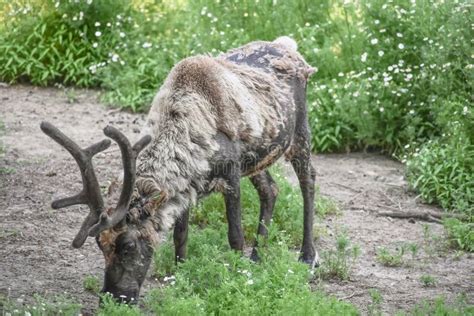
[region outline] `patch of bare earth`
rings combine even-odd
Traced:
[[[69,154],[40,131],[39,125],[42,120],[50,121],[84,147],[104,138],[101,130],[110,123],[122,130],[134,141],[138,138],[139,129],[144,121],[144,115],[136,115],[103,108],[97,100],[97,92],[77,90],[73,96],[57,89],[22,86],[0,87],[0,120],[6,126],[1,139],[6,151],[0,161],[0,296],[16,299],[24,297],[27,302],[34,293],[46,296],[66,293],[85,306],[84,313],[88,314],[94,311],[98,302],[96,296],[84,290],[82,282],[86,276],[93,275],[102,280],[104,260],[93,239],[89,238],[81,249],[72,249],[71,243],[83,219],[88,213],[87,207],[78,206],[60,210],[52,210],[50,204],[52,200],[79,192],[82,186],[77,166]],[[403,165],[379,155],[350,154],[346,155],[322,155],[314,157],[321,193],[339,202],[342,210],[341,215],[329,217],[319,224],[326,227],[327,234],[317,243],[321,250],[329,248],[338,231],[344,228],[352,241],[360,246],[361,254],[353,267],[350,281],[324,281],[317,285],[335,296],[349,300],[365,312],[370,301],[369,289],[378,289],[383,298],[382,310],[389,314],[399,309],[406,309],[421,301],[442,295],[452,300],[460,293],[466,293],[472,304],[474,267],[472,256],[465,254],[458,256],[452,251],[441,251],[426,238],[423,225],[428,225],[432,235],[443,235],[443,230],[440,224],[377,216],[377,212],[387,210],[432,210],[433,207],[419,203],[412,194],[407,193],[407,185],[403,177]],[[377,248],[383,246],[391,249],[404,242],[417,243],[422,247],[414,259],[408,259],[406,265],[396,268],[385,267],[375,260]],[[94,161],[100,182],[105,190],[111,178],[121,173],[120,152],[114,143],[109,149],[95,157]],[[436,286],[425,288],[420,281],[420,275],[432,275],[437,281]],[[148,279],[144,290],[157,284]]]

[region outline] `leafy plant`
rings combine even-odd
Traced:
[[[336,249],[334,250],[323,251],[321,255],[322,259],[322,263],[318,271],[319,276],[324,279],[333,278],[338,278],[342,280],[345,280],[349,278],[352,266],[360,253],[360,249],[357,245],[351,246],[348,238],[346,234],[342,233],[337,236],[336,241]]]
[[[91,292],[95,294],[98,294],[100,290],[100,283],[99,279],[95,276],[91,275],[89,275],[84,278],[83,283],[84,289]]]
[[[404,259],[403,257],[405,253],[405,247],[398,247],[397,251],[393,252],[384,247],[382,247],[378,249],[376,258],[378,262],[385,266],[392,267],[398,267],[403,265],[404,263]]]
[[[420,280],[424,287],[431,287],[436,285],[436,280],[433,276],[429,275],[422,275],[420,278]]]
[[[413,188],[419,191],[424,199],[429,202],[437,202],[443,207],[448,210],[462,212],[469,216],[473,214],[474,210],[474,147],[465,135],[461,131],[455,129],[453,133],[458,134],[446,143],[440,140],[430,141],[419,150],[414,152],[410,157],[407,163],[407,176]]]
[[[371,302],[368,306],[368,315],[373,316],[383,315],[382,314],[381,305],[383,301],[383,297],[377,289],[369,289],[369,293],[371,298]]]
[[[144,315],[137,306],[131,306],[127,304],[122,303],[118,303],[117,301],[112,298],[110,294],[106,294],[101,296],[101,305],[97,315],[102,316],[114,315],[135,316]]]
[[[459,220],[454,218],[445,219],[443,223],[448,235],[448,239],[451,244],[455,247],[465,251],[474,252],[474,223],[470,222],[463,222]]]

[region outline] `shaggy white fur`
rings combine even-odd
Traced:
[[[298,47],[298,46],[295,40],[287,36],[281,36],[274,40],[274,43],[284,46],[290,50],[295,51],[297,51]]]

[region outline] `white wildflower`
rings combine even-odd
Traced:
[[[165,282],[172,281],[176,279],[175,276],[171,275],[170,277],[164,277],[163,281]]]
[[[147,48],[148,48],[152,47],[152,43],[146,42],[144,43],[143,43],[142,47],[146,49]]]
[[[380,57],[384,56],[384,51],[380,50],[379,52],[378,50],[378,54]]]
[[[374,21],[374,24],[378,25],[380,23],[380,19],[379,21],[378,19]]]
[[[372,45],[376,45],[378,43],[378,39],[376,38],[372,38],[374,39],[370,39],[372,40],[370,41]]]
[[[402,49],[406,48],[405,47],[403,43],[399,43],[401,44],[398,44],[398,48],[402,50]]]
[[[361,57],[361,62],[366,62],[368,55],[366,52],[362,54]]]
[[[402,38],[403,36],[403,34],[398,32],[396,34],[397,37]]]
[[[117,62],[119,59],[119,55],[118,55],[115,53],[113,53],[111,58],[112,62]]]
[[[120,32],[119,35],[121,38],[125,37],[126,36],[124,32]]]
[[[384,112],[384,108],[382,107],[380,107],[379,110],[380,112]]]
[[[99,37],[103,34],[99,31],[96,31],[95,34],[96,37]]]
[[[98,47],[98,43],[96,42],[95,41],[92,45],[93,48],[97,48]]]
[[[95,22],[95,24],[93,24],[97,27],[98,27],[102,24],[99,22]]]
[[[249,279],[246,283],[248,285],[253,285],[254,283],[253,279]]]
[[[468,108],[469,107],[465,106],[463,108],[463,115],[467,115],[468,113]]]

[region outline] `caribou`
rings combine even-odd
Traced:
[[[67,150],[77,162],[82,176],[83,190],[74,196],[54,201],[51,208],[57,209],[78,204],[86,204],[90,210],[71,246],[81,248],[88,236],[94,237],[105,258],[105,270],[103,292],[108,292],[121,301],[136,302],[152,258],[153,252],[173,228],[176,262],[185,260],[190,208],[200,199],[213,192],[221,192],[224,196],[228,228],[228,241],[232,249],[242,252],[244,248],[244,236],[241,223],[240,182],[242,177],[248,177],[258,193],[260,201],[260,213],[257,235],[267,236],[278,191],[277,185],[267,168],[283,156],[290,162],[299,180],[304,204],[303,240],[300,260],[312,266],[317,264],[318,256],[313,243],[313,231],[315,170],[310,159],[311,134],[309,129],[306,99],[307,78],[315,71],[298,52],[296,42],[288,37],[281,37],[271,42],[261,41],[253,42],[214,57],[203,55],[186,58],[174,66],[153,100],[140,140],[133,145],[122,132],[111,126],[104,128],[104,134],[116,142],[121,152],[124,172],[120,195],[116,206],[105,205],[92,162],[93,156],[111,146],[111,141],[106,139],[83,149],[49,122],[41,122],[41,130]],[[258,262],[258,248],[255,243],[250,258]]]

